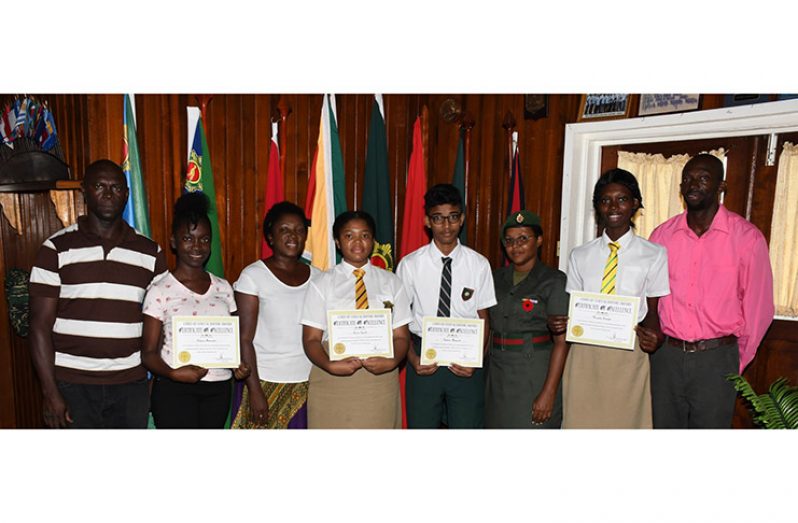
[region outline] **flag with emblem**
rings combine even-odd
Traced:
[[[361,208],[374,217],[376,225],[374,248],[371,258],[371,264],[392,271],[394,266],[393,262],[394,226],[392,211],[394,207],[391,200],[390,191],[390,179],[388,169],[388,162],[387,145],[382,95],[375,95],[372,106],[367,146],[362,201]]]
[[[464,144],[464,130],[460,127],[458,144],[455,161],[452,183],[459,191],[465,203],[465,167]],[[459,235],[459,239],[462,244],[466,243],[467,236],[465,223],[464,223]]]
[[[206,194],[210,202],[209,211],[209,217],[212,235],[211,244],[211,253],[206,266],[207,271],[219,277],[224,278],[223,262],[217,205],[211,161],[202,119],[199,107],[187,107],[188,123],[188,142],[189,146],[187,170],[184,191],[189,192],[201,191]]]
[[[123,117],[123,151],[124,157],[122,165],[129,189],[129,194],[127,204],[123,213],[123,219],[131,226],[147,237],[151,237],[148,206],[140,162],[136,131],[134,98],[125,93],[123,103],[124,108]]]
[[[280,157],[278,136],[279,128],[278,122],[272,122],[271,129],[271,133],[268,168],[265,188],[264,211],[263,217],[273,205],[277,203],[285,200],[283,175],[280,166]],[[272,250],[265,240],[265,236],[261,236],[261,258],[265,259],[272,255]]]
[[[308,187],[308,196],[306,202],[306,210],[310,209],[309,216],[311,223],[306,244],[305,257],[310,260],[311,264],[321,270],[331,269],[337,262],[336,250],[332,233],[332,226],[336,216],[347,210],[345,191],[345,177],[343,160],[336,120],[335,100],[334,95],[326,94],[323,100],[320,120],[319,135]]]

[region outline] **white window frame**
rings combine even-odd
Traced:
[[[603,147],[625,144],[650,143],[717,138],[722,137],[760,135],[798,131],[798,99],[693,112],[637,118],[570,124],[566,125],[563,173],[559,251],[559,269],[566,271],[570,251],[575,247],[595,238],[596,225],[592,201],[593,188],[601,173],[601,152]],[[776,317],[780,319],[796,319]]]

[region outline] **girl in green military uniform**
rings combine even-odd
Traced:
[[[538,250],[542,243],[542,231],[539,217],[530,211],[522,210],[512,214],[502,227],[502,242],[512,265],[494,270],[493,277],[498,304],[489,310],[492,335],[486,387],[485,426],[489,428],[559,428],[562,420],[561,377],[568,350],[564,334],[552,336],[547,327],[547,316],[568,314],[568,296],[565,291],[566,275],[543,264],[538,257]]]

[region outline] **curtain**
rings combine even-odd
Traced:
[[[624,151],[618,151],[618,168],[624,169],[635,175],[640,186],[644,206],[634,217],[636,235],[647,239],[656,227],[671,217],[681,213],[684,209],[683,201],[680,192],[681,173],[684,166],[692,157],[687,154],[675,155],[667,158],[660,154],[633,153]],[[722,148],[708,152],[725,162],[725,150]]]
[[[798,146],[786,141],[779,159],[770,240],[770,255],[773,272],[776,315],[798,317]]]

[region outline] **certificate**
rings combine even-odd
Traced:
[[[240,364],[239,333],[239,318],[235,316],[173,316],[172,321],[172,367],[177,368],[189,364],[207,368],[238,368]]]
[[[330,361],[336,361],[351,357],[367,358],[372,357],[378,357],[393,358],[393,334],[391,309],[363,309],[361,310],[331,310],[327,312],[329,352]]]
[[[565,341],[630,350],[634,350],[635,336],[635,329],[637,322],[640,297],[633,297],[585,292],[570,292],[568,328]]]
[[[481,368],[483,363],[484,334],[484,320],[480,319],[448,318],[425,316],[423,320],[422,328],[421,365],[427,365],[436,364],[440,366],[450,366],[453,362],[464,367]]]

